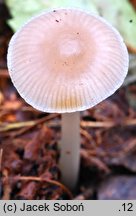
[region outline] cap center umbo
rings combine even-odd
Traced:
[[[68,40],[70,39],[66,39],[62,41],[60,45],[59,43],[59,50],[60,58],[64,59],[62,58],[68,59],[72,57],[73,58],[75,56],[79,56],[81,54],[82,50],[81,45],[79,41],[75,39],[72,39]]]

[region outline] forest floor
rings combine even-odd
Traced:
[[[61,135],[61,114],[51,114],[39,112],[31,107],[22,100],[13,86],[10,79],[7,68],[6,59],[8,43],[13,33],[7,24],[7,20],[10,16],[8,10],[4,4],[0,3],[0,199],[12,200],[17,199],[42,199],[46,200],[69,199],[78,199],[82,200],[87,199],[136,199],[136,84],[134,80],[129,81],[123,86],[113,95],[93,108],[85,111],[81,113],[81,159],[79,181],[75,191],[71,191],[60,182],[61,173],[58,164],[60,152],[59,149],[59,142]]]

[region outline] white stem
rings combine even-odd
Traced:
[[[60,166],[61,171],[62,175],[62,182],[71,189],[74,189],[77,183],[79,171],[80,159],[80,112],[75,112],[73,113],[68,113],[62,114],[62,134],[61,147]]]

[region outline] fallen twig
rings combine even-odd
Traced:
[[[31,121],[22,122],[12,123],[5,124],[5,123],[0,124],[0,132],[4,132],[7,131],[22,128],[27,126],[26,131],[36,126],[37,125],[41,124],[45,122],[53,119],[54,118],[59,117],[59,114],[50,114],[50,115],[40,119],[39,120]],[[85,128],[89,127],[94,128],[109,128],[117,126],[132,126],[136,125],[136,119],[127,119],[118,124],[116,122],[110,121],[81,121],[80,126],[81,124],[81,127]],[[50,127],[60,127],[60,121],[58,124],[58,122],[56,123],[48,123],[47,126]]]
[[[4,124],[6,123],[0,124],[0,132],[4,132],[7,131],[21,128],[26,127],[27,127],[26,130],[32,129],[34,126],[41,124],[45,122],[53,119],[59,116],[59,114],[51,114],[49,115],[37,120],[31,121],[22,122],[10,123]]]
[[[31,177],[25,176],[16,176],[14,177],[13,178],[13,179],[19,181],[17,180],[22,181],[37,181],[41,182],[41,181],[51,184],[55,185],[62,188],[62,190],[66,192],[71,200],[72,198],[73,200],[73,196],[69,189],[65,186],[59,182],[54,180],[47,179],[39,177],[29,176]]]
[[[92,156],[90,158],[89,152],[88,154],[87,150],[81,149],[80,153],[82,158],[85,160],[87,165],[91,165],[96,167],[100,170],[106,172],[104,173],[109,174],[110,173],[110,169],[108,167],[103,161],[96,157]]]
[[[80,130],[80,134],[84,136],[87,140],[91,141],[92,140],[92,136],[85,130],[81,128]]]
[[[88,127],[99,128],[103,127],[104,128],[108,128],[118,126],[119,124],[116,124],[118,123],[111,121],[103,122],[95,121],[97,122],[93,121],[81,121],[81,126],[84,127]],[[127,119],[123,121],[120,123],[120,127],[121,126],[131,126],[136,125],[136,119]]]
[[[0,149],[0,174],[2,170],[2,159],[3,153],[3,149]]]
[[[3,124],[0,125],[0,132],[8,131],[11,130],[20,128],[24,127],[33,126],[35,125],[35,122],[33,121],[29,121],[25,122],[19,122],[15,123]]]

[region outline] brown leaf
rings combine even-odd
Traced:
[[[136,10],[136,0],[129,0],[134,7]]]
[[[39,187],[38,188],[38,184],[35,182],[28,182],[24,184],[21,190],[17,195],[16,199],[19,199],[30,200],[34,199],[35,196]]]

